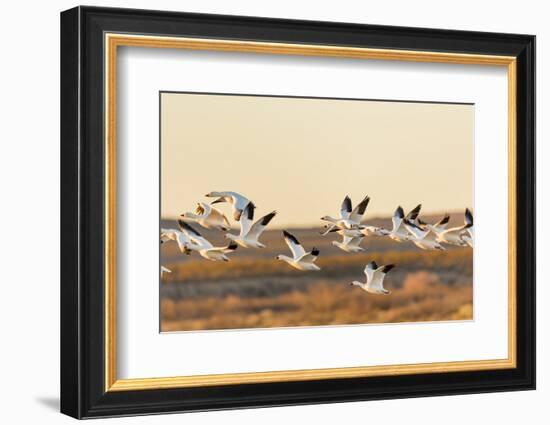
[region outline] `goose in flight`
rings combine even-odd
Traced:
[[[228,246],[220,247],[214,247],[208,240],[203,237],[192,227],[184,221],[180,219],[178,223],[182,232],[190,239],[192,243],[188,245],[188,248],[193,251],[197,251],[203,258],[213,261],[229,261],[228,254],[236,250],[238,246],[235,242],[231,241]]]
[[[229,233],[225,235],[226,238],[236,242],[243,247],[250,248],[264,248],[267,246],[258,241],[259,237],[276,214],[276,210],[262,217],[253,224],[255,205],[250,201],[242,213],[239,221],[240,223],[240,235],[234,235]]]
[[[418,247],[422,249],[429,250],[446,250],[440,243],[437,239],[437,234],[431,229],[433,228],[427,226],[423,227],[405,218],[404,221],[404,225],[406,229],[412,237],[410,240]]]
[[[360,227],[362,235],[368,236],[372,235],[377,236],[386,236],[390,235],[390,231],[381,227],[375,226],[362,226]]]
[[[349,237],[344,235],[342,242],[338,241],[332,241],[332,245],[336,246],[342,250],[346,252],[353,253],[365,251],[360,245],[364,237],[364,235],[357,237]]]
[[[325,225],[324,228],[325,230],[320,232],[321,235],[324,236],[330,233],[336,233],[342,236],[351,237],[359,237],[366,236],[362,232],[360,228],[348,229],[339,227],[333,224]]]
[[[226,231],[230,229],[230,224],[226,216],[219,210],[203,202],[198,202],[195,213],[187,212],[180,215],[181,219],[187,222],[195,222],[206,228]]]
[[[409,233],[406,229],[403,222],[405,218],[404,212],[402,207],[398,206],[393,215],[392,220],[393,227],[388,236],[392,239],[398,242],[402,242],[406,241],[410,239]],[[411,220],[417,219],[417,213],[415,216],[414,210],[406,216]]]
[[[353,229],[358,227],[361,221],[370,200],[370,196],[365,196],[361,202],[356,207],[352,209],[352,203],[350,197],[346,195],[341,205],[340,214],[340,218],[334,218],[328,215],[321,217],[321,220],[330,222],[338,227],[345,229]]]
[[[389,295],[390,291],[384,288],[383,283],[385,277],[388,272],[396,266],[392,264],[378,267],[379,266],[373,260],[368,264],[367,264],[364,270],[367,279],[366,282],[353,281],[350,285],[354,286],[358,286],[367,292],[375,294]]]
[[[283,231],[284,238],[294,257],[289,257],[285,255],[279,255],[275,258],[278,260],[283,260],[296,269],[304,271],[317,271],[321,269],[313,263],[318,259],[319,251],[317,248],[313,248],[311,252],[306,252],[295,236],[286,231]]]
[[[193,243],[188,236],[182,232],[176,229],[161,229],[160,243],[162,244],[171,241],[177,242],[180,252],[186,255],[190,255],[192,251],[189,249],[189,245]]]
[[[453,245],[464,246],[469,245],[468,240],[464,236],[464,234],[470,236],[469,229],[473,227],[473,217],[469,209],[466,209],[464,221],[464,225],[455,227],[449,229],[445,229],[437,233],[437,241],[441,243],[445,243]],[[469,237],[472,241],[473,246],[473,237]],[[473,236],[473,230],[471,234]]]
[[[353,229],[342,229],[333,224],[323,226],[325,230],[320,232],[321,235],[324,236],[331,232],[335,232],[343,236],[351,237],[372,236],[370,235],[379,236],[386,236],[390,234],[390,232],[382,227],[374,226],[370,226],[360,225]]]
[[[161,265],[160,268],[160,276],[162,279],[163,273],[171,273],[171,270],[167,268],[166,267]]]
[[[239,221],[242,213],[250,201],[245,197],[237,192],[227,191],[214,191],[204,195],[207,197],[215,197],[219,198],[211,202],[211,204],[227,202],[231,205],[235,221]]]

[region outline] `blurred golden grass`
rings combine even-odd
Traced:
[[[356,287],[349,286],[347,280],[337,284],[332,279],[321,280],[303,290],[295,290],[272,297],[242,297],[234,295],[188,299],[161,299],[161,331],[304,326],[379,323],[455,320],[473,319],[471,278],[453,286],[441,284],[436,273],[425,271],[417,271],[407,274],[400,288],[392,288],[391,295],[385,296],[369,294]],[[412,262],[433,263],[441,267],[446,263],[450,267],[467,260],[471,271],[471,251],[466,256],[462,250],[446,253],[398,252],[400,264],[406,259]],[[178,271],[180,279],[213,278],[218,271],[217,267],[208,268],[208,272],[194,268],[192,273],[186,270],[190,263]],[[352,257],[338,257],[326,260],[325,267],[349,267],[359,261]],[[244,273],[259,273],[266,275],[257,259],[246,264]],[[394,262],[397,253],[390,252],[373,256],[380,263]],[[281,273],[277,261],[259,261],[265,267],[271,267],[276,273]],[[243,274],[243,265],[239,265],[238,272]],[[222,274],[227,278],[227,270]]]
[[[470,248],[459,248],[446,251],[430,251],[414,250],[400,251],[396,250],[380,252],[369,252],[362,255],[345,255],[320,256],[316,263],[323,269],[318,275],[324,277],[342,276],[352,270],[360,275],[361,270],[367,262],[373,260],[380,264],[395,264],[401,269],[449,269],[456,268],[464,272],[472,273],[472,253]],[[231,258],[230,263],[218,262],[211,262],[198,258],[187,261],[164,265],[172,270],[172,274],[166,274],[163,278],[163,284],[169,284],[173,282],[201,281],[205,280],[249,278],[259,276],[294,276],[298,272],[290,267],[285,263],[274,258],[243,257],[239,258]]]

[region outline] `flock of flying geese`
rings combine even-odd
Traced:
[[[181,215],[178,221],[179,229],[161,229],[160,242],[175,241],[183,254],[189,255],[194,251],[204,258],[213,261],[230,261],[228,256],[240,246],[244,248],[266,248],[259,240],[260,236],[277,213],[273,211],[254,221],[255,204],[244,196],[236,192],[226,191],[213,191],[204,196],[217,198],[209,204],[199,201],[195,213],[187,212]],[[418,217],[422,206],[417,206],[405,215],[403,208],[398,206],[392,218],[393,229],[388,230],[381,227],[365,225],[362,220],[370,200],[368,195],[353,208],[351,199],[347,195],[341,205],[339,217],[324,216],[320,219],[327,222],[321,235],[336,233],[343,238],[339,241],[332,241],[333,245],[346,252],[354,253],[364,251],[360,245],[364,238],[370,236],[386,236],[397,242],[410,241],[420,248],[427,250],[446,250],[444,244],[473,247],[474,234],[472,213],[469,209],[465,209],[464,224],[456,227],[446,228],[451,217],[447,214],[435,224],[426,223]],[[287,231],[283,230],[284,239],[293,256],[277,255],[275,259],[280,260],[301,271],[317,271],[321,268],[315,264],[320,252],[316,247],[307,252],[297,238]],[[392,264],[379,266],[372,260],[365,268],[366,282],[353,281],[351,285],[358,286],[367,292],[386,295],[390,293],[383,285],[385,275],[396,266]],[[190,223],[195,223],[205,228],[222,231],[230,242],[224,246],[215,246],[198,232]],[[230,204],[234,220],[240,224],[240,234],[229,233],[231,226],[229,220],[223,212],[211,205],[225,202]],[[161,266],[160,274],[171,272],[167,267]]]

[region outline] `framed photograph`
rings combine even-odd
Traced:
[[[61,364],[61,412],[82,418],[533,389],[535,385],[535,75],[535,36],[119,9],[79,7],[61,13],[61,189],[62,193]]]

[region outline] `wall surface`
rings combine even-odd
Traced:
[[[1,209],[0,327],[2,332],[0,355],[0,415],[2,423],[68,423],[73,420],[58,413],[59,347],[59,12],[77,4],[70,1],[55,0],[47,2],[10,2],[3,4],[0,25],[2,40],[0,78],[0,142]],[[465,1],[455,2],[394,0],[390,2],[316,1],[282,1],[261,2],[252,0],[108,1],[96,1],[96,5],[144,8],[350,22],[537,34],[538,114],[538,218],[550,214],[548,194],[550,148],[548,142],[550,127],[545,117],[549,116],[550,33],[546,3],[534,1]],[[118,419],[109,421],[130,424],[152,423],[223,424],[334,423],[346,420],[355,423],[457,424],[476,423],[547,423],[549,415],[546,405],[550,397],[550,342],[549,273],[543,262],[550,254],[546,240],[550,238],[550,227],[540,224],[538,236],[538,390],[534,392],[507,393],[279,408]]]

